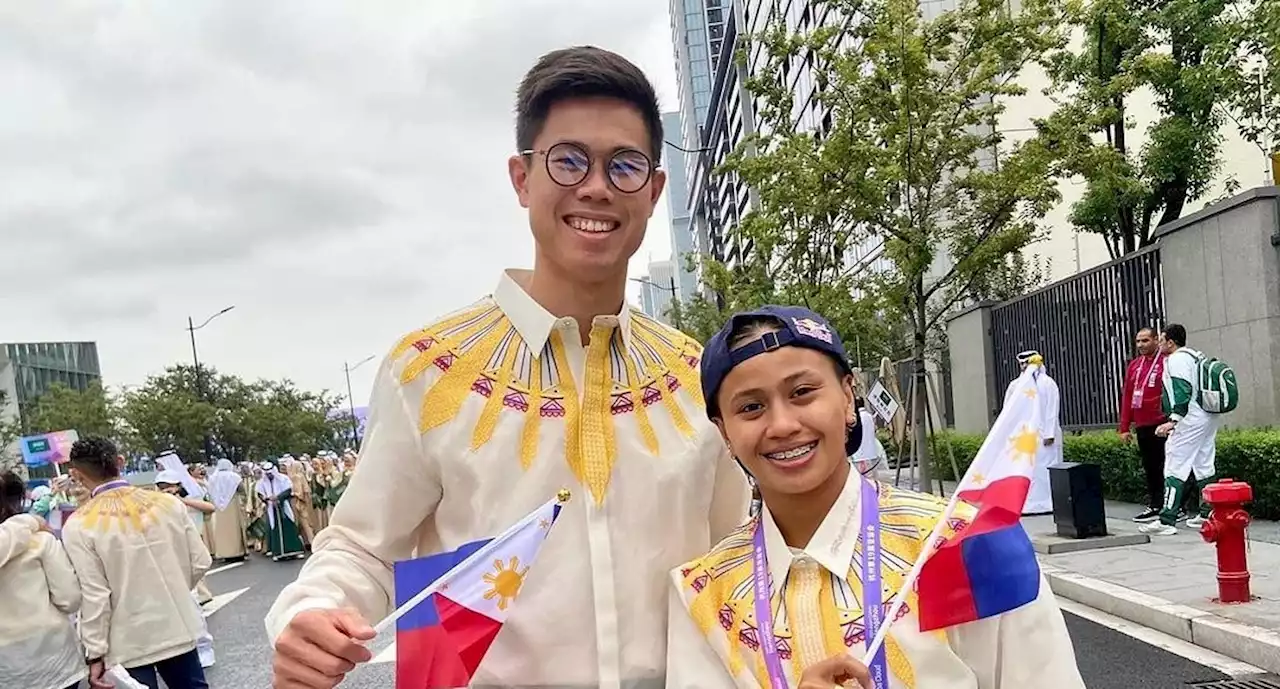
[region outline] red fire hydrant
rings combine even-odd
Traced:
[[[1246,530],[1251,520],[1250,515],[1243,509],[1243,505],[1252,501],[1252,489],[1248,484],[1230,479],[1224,479],[1203,489],[1202,499],[1213,508],[1211,516],[1201,527],[1201,535],[1206,542],[1216,544],[1218,569],[1219,603],[1236,603],[1249,602],[1251,598],[1246,550]]]

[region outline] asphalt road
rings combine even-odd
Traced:
[[[296,562],[277,564],[258,558],[236,567],[212,574],[208,581],[213,592],[219,595],[214,604],[216,608],[207,619],[215,641],[217,663],[208,673],[212,689],[258,689],[268,687],[270,679],[270,657],[262,619],[279,590],[294,578],[302,563]],[[1227,678],[1222,673],[1083,618],[1067,613],[1067,623],[1075,645],[1079,665],[1088,689],[1183,689],[1188,683]],[[342,687],[346,689],[389,689],[394,686],[394,663],[376,662],[352,673]],[[390,638],[380,638],[374,641],[374,650],[382,650],[390,642]]]

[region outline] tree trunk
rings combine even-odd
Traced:
[[[919,484],[915,487],[920,491],[932,494],[933,490],[927,433],[927,390],[925,362],[926,326],[926,302],[923,276],[919,276],[914,287],[915,293],[914,336],[912,344],[913,384],[912,444],[919,466]]]

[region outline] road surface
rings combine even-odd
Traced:
[[[1138,628],[1090,609],[1063,602],[1068,627],[1074,641],[1078,662],[1088,689],[1180,689],[1192,683],[1245,675],[1256,670],[1150,630]],[[217,664],[208,671],[212,689],[260,689],[270,685],[270,656],[262,619],[280,589],[295,577],[301,562],[275,564],[260,557],[242,564],[215,568],[207,580],[217,597],[207,607],[210,630],[215,639]],[[374,664],[359,668],[341,686],[345,689],[391,689],[394,685],[394,651],[389,638],[378,638],[373,647],[382,653]]]

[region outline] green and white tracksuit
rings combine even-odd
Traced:
[[[1165,445],[1165,501],[1160,517],[1161,522],[1171,526],[1175,524],[1180,504],[1184,504],[1184,493],[1187,488],[1185,479],[1191,474],[1195,482],[1193,489],[1199,491],[1216,480],[1216,435],[1221,422],[1218,416],[1204,411],[1197,402],[1200,352],[1184,347],[1168,356],[1163,373],[1162,404],[1167,417],[1176,424]],[[1201,517],[1209,517],[1210,507],[1201,499]]]

